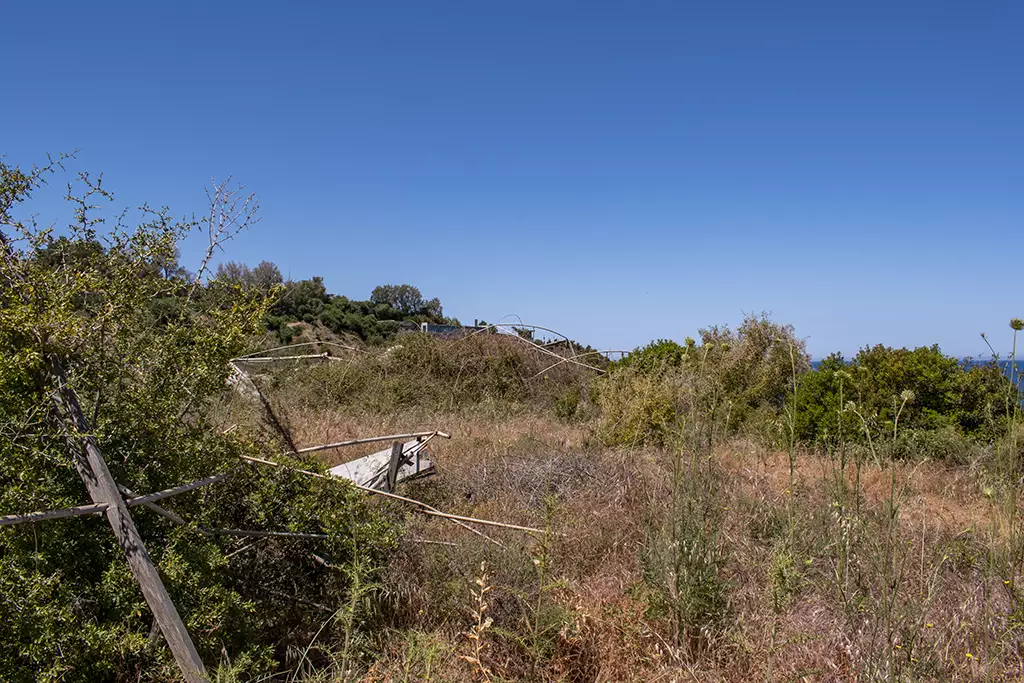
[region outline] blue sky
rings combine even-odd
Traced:
[[[910,346],[935,343],[955,355],[982,355],[981,331],[999,343],[1009,339],[1008,319],[1024,315],[1020,237],[1024,220],[1024,4],[1009,2],[500,3],[419,1],[364,3],[10,3],[0,26],[7,67],[0,106],[0,150],[11,163],[34,164],[47,152],[80,149],[74,168],[102,172],[119,205],[166,204],[179,213],[203,211],[203,184],[231,173],[261,196],[264,221],[230,246],[227,258],[253,263],[269,258],[294,279],[323,275],[330,291],[364,299],[375,284],[408,282],[441,299],[448,315],[496,320],[512,314],[603,348],[630,348],[658,337],[684,338],[706,324],[737,324],[746,312],[766,311],[795,327],[816,357],[873,343]],[[45,218],[56,215],[59,187],[53,186],[33,206]],[[194,267],[202,245],[185,247],[183,262]]]

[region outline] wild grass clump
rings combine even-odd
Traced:
[[[615,364],[596,385],[597,401],[600,411],[598,431],[608,445],[661,445],[679,436],[684,422],[691,441],[705,447],[740,431],[778,436],[774,430],[764,430],[764,422],[772,423],[781,415],[791,391],[793,373],[804,373],[810,365],[803,342],[796,338],[792,327],[776,324],[764,316],[750,316],[734,331],[727,327],[713,327],[701,330],[701,343],[688,338],[684,346],[663,340],[638,349]]]
[[[680,454],[673,456],[670,468],[671,479],[667,487],[652,485],[647,531],[640,557],[650,616],[663,619],[669,624],[671,641],[691,660],[710,648],[724,632],[729,604],[729,583],[723,576],[728,555],[722,522],[724,511],[716,491],[718,484],[712,462],[696,458],[685,458]]]
[[[458,339],[443,339],[415,332],[401,336],[387,349],[368,348],[341,361],[297,367],[290,372],[275,374],[274,396],[292,405],[314,410],[327,406],[351,406],[353,410],[384,413],[397,410],[439,412],[487,409],[495,410],[556,409],[567,419],[574,418],[586,408],[589,381],[596,373],[543,353],[524,341],[507,335],[481,333]]]

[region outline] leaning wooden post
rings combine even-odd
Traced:
[[[402,460],[403,450],[403,443],[395,441],[393,445],[387,474],[386,483],[387,491],[390,492],[394,491],[397,481],[397,475]]]
[[[146,549],[123,499],[94,438],[73,389],[67,385],[66,378],[58,368],[55,374],[58,385],[57,401],[74,429],[71,440],[78,470],[94,503],[108,505],[105,512],[112,529],[160,629],[168,644],[185,680],[189,683],[208,683],[205,667]]]

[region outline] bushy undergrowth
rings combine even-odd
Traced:
[[[800,379],[798,401],[802,406],[797,427],[801,439],[808,443],[834,444],[841,436],[849,441],[866,441],[866,436],[858,414],[871,418],[871,428],[884,433],[892,430],[897,406],[893,398],[906,390],[914,391],[914,409],[905,416],[903,426],[908,429],[949,434],[951,429],[961,436],[990,441],[1005,433],[1009,416],[1008,410],[1020,397],[997,363],[971,364],[943,355],[936,345],[912,350],[876,346],[862,349],[848,364],[840,355],[828,356],[817,368]],[[845,409],[851,401],[857,411]]]
[[[454,340],[416,333],[399,336],[393,346],[382,350],[368,349],[337,362],[300,367],[274,375],[274,393],[291,404],[313,409],[326,406],[350,406],[354,409],[381,412],[400,410],[449,411],[489,409],[501,411],[531,409],[550,411],[557,409],[565,419],[572,419],[587,409],[588,384],[594,373],[541,352],[519,339],[508,335],[480,333]]]
[[[598,386],[602,438],[610,445],[662,444],[685,426],[689,433],[699,433],[702,441],[709,444],[739,431],[760,429],[764,420],[775,421],[783,410],[795,374],[805,372],[810,365],[803,342],[796,337],[791,327],[777,324],[765,317],[749,316],[735,332],[724,326],[701,330],[701,344],[689,338],[684,346],[663,340],[634,351],[614,366]]]
[[[734,333],[726,328],[702,330],[700,344],[689,338],[683,346],[664,339],[632,352],[593,387],[599,409],[599,433],[608,445],[665,444],[684,428],[702,433],[708,444],[736,433],[755,437],[765,443],[783,447],[789,438],[789,415],[795,401],[792,437],[804,446],[833,450],[841,442],[870,448],[873,439],[901,457],[926,457],[963,462],[1005,437],[1022,395],[996,363],[973,364],[943,355],[937,346],[908,350],[877,346],[864,349],[849,363],[834,354],[812,369],[802,344],[791,328],[750,316]],[[912,391],[915,401],[902,413],[898,440],[892,444],[886,437],[895,430],[901,392]]]
[[[366,505],[362,495],[339,482],[323,482],[283,470],[266,472],[242,465],[239,455],[274,455],[278,445],[222,432],[210,416],[228,377],[228,359],[242,351],[259,330],[268,301],[233,290],[196,285],[171,267],[179,239],[198,226],[145,210],[138,228],[100,232],[93,205],[108,195],[88,178],[69,237],[58,239],[31,223],[20,222],[10,213],[44,179],[40,171],[26,173],[0,164],[0,510],[11,513],[71,507],[89,502],[79,471],[83,435],[72,432],[52,401],[61,374],[79,397],[93,435],[117,483],[133,491],[149,493],[221,473],[233,473],[223,482],[160,503],[187,523],[178,525],[146,508],[134,508],[132,517],[203,659],[211,664],[226,658],[235,674],[270,674],[286,666],[286,648],[308,641],[320,623],[351,596],[355,567],[368,583],[384,565],[397,536],[393,522],[381,510]],[[86,516],[0,528],[0,668],[6,681],[176,681],[178,672],[105,518]],[[241,539],[207,530],[303,532],[324,535],[325,539]],[[318,552],[329,566],[313,562],[310,551]]]

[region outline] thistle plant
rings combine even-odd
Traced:
[[[1017,531],[1017,511],[1019,495],[1020,475],[1017,421],[1021,410],[1020,375],[1016,366],[1016,351],[1017,333],[1024,329],[1024,319],[1012,318],[1008,324],[1013,332],[1009,372],[1010,384],[1008,391],[1010,398],[1008,402],[1009,417],[1008,424],[1008,452],[1005,457],[1006,465],[1005,469],[1010,473],[1008,484],[1008,493],[1005,507],[1009,532],[1010,551],[1013,569],[1008,572],[1011,597],[1015,595],[1014,591],[1016,575],[1024,561],[1024,554],[1018,546],[1019,542]]]
[[[789,545],[790,553],[794,553],[795,531],[794,489],[795,483],[796,449],[797,386],[797,377],[795,353],[792,343],[789,347],[792,377],[792,403],[787,408],[788,450],[789,463],[788,498]]]
[[[915,401],[915,393],[910,390],[905,390],[894,400],[894,404],[898,403],[894,420],[892,442],[890,453],[890,490],[889,495],[888,530],[890,549],[894,543],[893,536],[898,508],[895,501],[896,483],[896,475],[895,456],[897,448],[898,430],[899,421],[907,404]]]
[[[1010,320],[1010,326],[1013,331],[1013,338],[1010,362],[1010,390],[1013,399],[1012,404],[1012,410],[1010,422],[1010,432],[1011,452],[1016,459],[1017,449],[1017,435],[1016,424],[1018,415],[1021,409],[1019,372],[1017,374],[1016,363],[1016,349],[1017,333],[1024,329],[1024,319],[1018,318],[1014,318]]]
[[[897,530],[899,507],[896,494],[896,468],[895,457],[897,450],[898,428],[900,419],[907,405],[916,399],[914,392],[908,389],[902,391],[900,395],[894,398],[894,419],[892,441],[889,454],[890,486],[886,519],[887,528],[886,555],[883,613],[886,632],[887,654],[887,678],[895,675],[896,665],[898,619],[896,615],[896,605],[901,585],[902,576],[900,558],[896,536]]]
[[[528,645],[531,655],[535,676],[542,660],[551,644],[553,634],[557,633],[563,622],[560,611],[553,605],[550,596],[551,592],[561,584],[557,580],[552,582],[552,543],[553,537],[552,526],[558,510],[557,496],[550,494],[544,498],[545,513],[544,518],[545,522],[543,535],[536,539],[536,543],[531,552],[533,564],[537,579],[537,593],[535,601],[530,607],[534,613],[526,618],[530,632]]]
[[[1024,330],[1024,319],[1018,318],[1012,318],[1009,324],[1013,332],[1013,342],[1011,356],[1011,361],[1015,361],[1016,343],[1017,332]],[[1011,383],[1015,383],[1015,366],[1011,363],[1011,376],[1010,374]]]
[[[835,374],[839,382],[837,420],[838,441],[840,468],[842,475],[844,502],[845,503],[846,482],[845,475],[847,463],[847,455],[844,430],[843,418],[844,406],[844,387],[845,381],[852,381],[852,376],[844,370],[840,370]]]
[[[838,459],[834,467],[838,470],[833,474],[837,491],[833,514],[836,520],[839,532],[836,542],[835,577],[839,594],[845,602],[848,598],[849,563],[852,539],[852,521],[849,514],[849,489],[846,477],[847,454],[843,424],[846,407],[844,400],[844,383],[852,380],[852,376],[844,370],[835,372],[839,383],[838,389],[837,422],[838,441],[837,445]],[[853,493],[859,511],[859,496],[860,470],[858,461],[856,483]]]
[[[470,655],[458,655],[461,659],[471,664],[478,679],[487,682],[491,680],[491,671],[482,661],[483,654],[487,647],[484,637],[487,631],[493,625],[493,619],[486,615],[489,606],[486,600],[486,594],[494,588],[489,582],[486,562],[482,560],[478,574],[474,581],[475,588],[471,586],[470,593],[474,602],[469,612],[475,621],[468,631],[463,634],[470,643]]]

